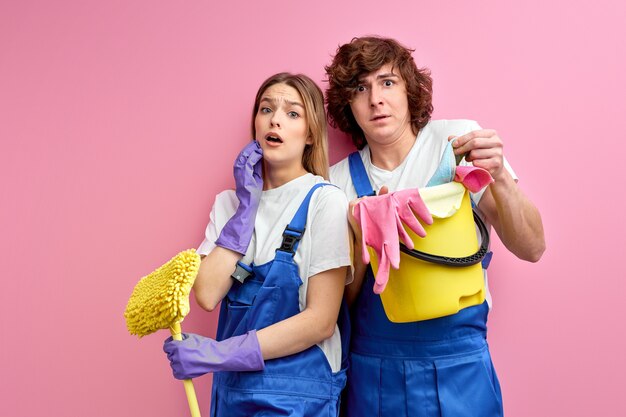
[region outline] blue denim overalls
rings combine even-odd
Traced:
[[[216,372],[213,377],[211,416],[273,416],[277,415],[292,416],[338,416],[340,392],[345,386],[349,329],[341,328],[343,368],[334,374],[322,350],[316,345],[296,354],[266,361],[264,370],[255,372]],[[254,265],[250,268],[252,275],[242,284],[236,281],[221,304],[217,335],[217,340],[243,334],[252,329],[262,329],[299,313],[299,288],[302,283],[297,266],[293,259],[299,241],[304,233],[310,199],[316,189],[329,184],[321,183],[312,187],[284,232],[282,246],[277,249],[274,260],[262,265]],[[343,309],[339,320],[347,318],[347,312]]]
[[[500,386],[493,366],[486,341],[487,303],[466,308],[453,315],[429,320],[407,323],[393,323],[388,320],[383,308],[380,296],[373,292],[374,276],[370,265],[367,271],[353,314],[346,406],[347,415],[351,417],[373,416],[402,417],[440,416],[447,417],[490,417],[503,415]],[[375,195],[359,154],[356,152],[349,156],[350,174],[358,196]],[[451,180],[441,173],[454,172],[446,155],[428,185],[434,186]],[[445,152],[452,152],[451,147]]]

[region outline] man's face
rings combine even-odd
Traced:
[[[363,131],[370,146],[377,144],[390,144],[409,135],[414,136],[411,127],[407,93],[405,83],[398,73],[394,73],[391,64],[385,64],[378,70],[361,77],[351,99],[350,104],[354,117]]]

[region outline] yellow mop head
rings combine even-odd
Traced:
[[[178,254],[168,262],[140,280],[135,287],[129,300],[124,314],[129,332],[140,337],[150,334],[160,329],[167,329],[179,322],[190,312],[189,295],[200,266],[200,257],[193,248]]]

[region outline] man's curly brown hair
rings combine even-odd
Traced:
[[[391,64],[393,69],[397,69],[406,85],[412,130],[415,134],[429,122],[433,110],[432,99],[432,79],[427,68],[418,69],[411,54],[414,50],[405,47],[394,39],[372,36],[368,37],[353,38],[351,42],[343,45],[338,48],[331,64],[325,67],[329,85],[326,91],[327,117],[331,126],[351,135],[353,143],[358,149],[362,149],[367,142],[362,130],[356,121],[350,107],[350,103],[360,78],[367,74],[376,71],[386,64]]]

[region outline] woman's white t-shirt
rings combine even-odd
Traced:
[[[294,259],[297,264],[302,284],[299,290],[299,300],[300,312],[306,308],[306,298],[309,278],[324,271],[340,267],[351,265],[349,226],[347,220],[348,203],[345,194],[339,189],[333,186],[324,186],[314,192],[309,207],[305,232],[298,246]],[[249,264],[261,265],[274,259],[275,251],[281,245],[283,231],[292,219],[309,190],[317,183],[328,183],[323,178],[309,173],[295,179],[277,188],[261,192],[262,196],[257,212],[252,240],[242,262]],[[226,190],[217,195],[210,216],[210,221],[206,229],[205,238],[197,252],[203,256],[212,251],[223,227],[237,209],[239,202],[233,190]],[[333,372],[339,371],[341,362],[341,341],[338,327],[331,337],[318,344],[328,360]]]

